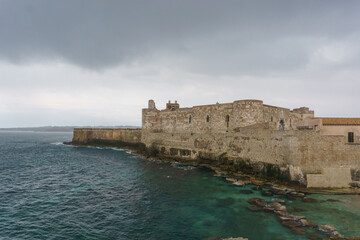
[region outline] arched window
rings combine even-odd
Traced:
[[[210,122],[210,117],[211,116],[207,115],[206,120],[206,122]]]
[[[188,120],[190,124],[192,121],[192,117],[193,116],[189,115],[189,119]]]

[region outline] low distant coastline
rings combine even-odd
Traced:
[[[41,127],[24,127],[4,128],[0,128],[0,131],[5,131],[32,132],[73,132],[74,128],[121,128],[128,128],[132,129],[135,128],[139,128],[135,126],[43,126]]]

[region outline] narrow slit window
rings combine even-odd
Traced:
[[[207,115],[206,120],[206,122],[210,122],[210,117],[211,116]]]
[[[354,132],[348,132],[348,142],[350,143],[354,143]]]
[[[192,116],[190,114],[189,118],[188,122],[189,121],[190,124],[192,121]]]
[[[228,115],[227,114],[225,119],[226,121],[226,126],[228,129],[229,126],[230,116]]]

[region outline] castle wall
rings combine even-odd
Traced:
[[[253,166],[258,167],[260,163],[275,165],[290,173],[290,169],[298,169],[288,178],[304,183],[306,174],[319,174],[325,166],[338,168],[345,167],[352,169],[353,176],[353,180],[360,180],[360,146],[356,145],[346,144],[343,136],[324,136],[317,132],[304,130],[305,131],[278,131],[266,129],[266,125],[254,125],[256,126],[241,128],[238,132],[218,133],[164,133],[143,132],[142,140],[148,147],[154,146],[164,155],[170,157],[177,157],[185,159],[199,159],[206,158],[214,161],[214,163],[222,156],[236,164],[243,165],[244,162]],[[257,171],[263,171],[261,168]]]
[[[321,127],[321,131],[323,135],[337,135],[346,136],[347,139],[348,133],[349,132],[354,132],[354,140],[356,143],[360,143],[360,126],[358,125],[324,125]]]
[[[257,124],[227,132],[168,132],[164,131],[156,132],[151,130],[131,129],[112,129],[82,128],[74,129],[73,144],[88,144],[102,142],[110,142],[130,144],[144,144],[149,148],[156,148],[162,157],[179,158],[186,160],[199,161],[205,159],[216,165],[223,161],[221,167],[230,168],[234,171],[250,169],[255,173],[263,176],[280,178],[285,176],[286,180],[297,181],[305,185],[307,174],[321,174],[324,167],[331,168],[347,168],[351,169],[352,181],[360,181],[360,144],[347,144],[344,136],[324,136],[318,132],[305,130],[301,131],[297,130],[284,131],[272,130],[270,124]],[[312,186],[319,184],[329,176],[317,175],[313,178]],[[274,170],[279,172],[270,172],[269,165]]]
[[[196,106],[189,108],[179,108],[178,103],[174,109],[168,108],[164,110],[159,110],[154,107],[143,109],[143,129],[155,132],[191,132],[195,133],[204,132],[219,132],[221,133],[231,131],[235,129],[261,123],[269,123],[269,127],[275,130],[279,130],[280,120],[284,120],[284,130],[296,129],[297,124],[305,118],[314,116],[314,112],[310,111],[306,108],[302,108],[291,111],[289,109],[265,105],[259,100],[241,100],[231,103]],[[167,106],[174,105],[168,102]],[[154,106],[153,100],[150,105]]]
[[[276,107],[268,105],[264,105],[264,121],[269,123],[270,124],[272,129],[279,129],[279,124],[281,119],[283,119],[285,122],[285,130],[287,130],[292,129],[291,124],[293,125],[291,120],[289,119],[292,117],[291,113],[289,109]]]
[[[344,188],[349,187],[349,183],[352,181],[351,176],[351,169],[349,168],[330,168],[326,167],[325,169],[324,167],[321,174],[311,174],[307,175],[307,187],[312,188],[310,187],[315,187],[335,188],[333,187],[340,188]],[[333,177],[336,176],[336,178]]]
[[[323,167],[337,169],[350,168],[352,181],[360,181],[360,144],[349,144],[343,132],[354,131],[356,140],[360,135],[357,127],[348,126],[334,129],[322,125],[320,119],[313,119],[314,112],[305,107],[292,110],[266,105],[260,100],[243,100],[225,104],[218,104],[181,108],[177,102],[173,103],[169,102],[165,110],[158,110],[155,106],[155,102],[150,99],[148,108],[142,110],[142,129],[106,129],[86,128],[74,129],[73,143],[85,144],[98,143],[102,141],[113,143],[122,143],[148,147],[148,150],[155,150],[159,157],[176,158],[198,162],[205,161],[215,166],[236,172],[245,170],[263,176],[298,182],[305,185],[307,174],[313,181],[309,185],[323,184],[329,176],[328,172],[321,175]],[[322,131],[317,130],[322,126]],[[332,134],[326,135],[327,131]]]
[[[112,141],[117,141],[126,143],[135,144],[141,143],[141,129],[116,129],[96,128],[75,128],[73,132],[73,138],[72,142],[79,144],[86,144],[95,140]]]

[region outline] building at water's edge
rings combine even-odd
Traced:
[[[316,118],[313,111],[305,107],[292,110],[263,104],[261,100],[242,100],[231,103],[196,106],[189,108],[181,108],[177,102],[173,103],[169,102],[164,110],[157,110],[154,100],[149,100],[148,107],[142,110],[142,129],[74,129],[73,144],[87,144],[106,143],[110,145],[123,144],[135,147],[141,147],[155,150],[157,156],[161,158],[171,158],[185,161],[202,162],[233,172],[242,171],[265,177],[275,178],[285,181],[293,181],[309,187],[322,187],[341,188],[358,185],[360,178],[360,118]]]

